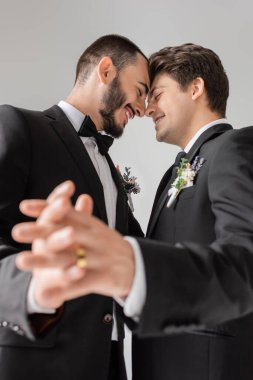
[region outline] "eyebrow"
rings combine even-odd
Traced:
[[[147,86],[148,85],[140,81],[137,82],[142,85],[145,89],[145,94],[147,95],[149,92],[149,87]]]
[[[149,96],[152,97],[155,90],[162,88],[164,88],[167,86],[163,85],[158,85],[160,86],[155,86],[154,88],[150,90]]]

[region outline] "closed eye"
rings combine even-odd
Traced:
[[[141,97],[142,97],[142,92],[138,87],[138,96]]]
[[[155,95],[154,98],[156,101],[159,100],[160,97],[162,93],[159,93]]]

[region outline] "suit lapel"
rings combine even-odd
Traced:
[[[147,229],[146,237],[147,236],[148,238],[153,227],[153,224],[156,219],[156,217],[155,217],[157,213],[159,214],[162,202],[161,201],[166,190],[166,195],[167,193],[166,189],[168,184],[169,182],[170,184],[171,175],[172,177],[173,166],[171,166],[164,175],[161,181],[157,190],[150,217]]]
[[[79,169],[82,176],[88,186],[90,190],[90,194],[93,198],[95,205],[99,211],[101,219],[107,222],[107,217],[104,198],[103,187],[91,160],[80,138],[72,125],[62,110],[58,106],[54,106],[48,110],[44,111],[45,114],[51,118],[51,124],[56,133],[65,145],[76,165]]]
[[[147,230],[147,237],[150,236],[156,223],[162,209],[166,201],[168,196],[167,194],[170,187],[176,176],[172,176],[173,166],[167,172],[163,178],[159,186],[155,200]],[[227,131],[232,129],[232,126],[228,124],[217,124],[201,134],[201,135],[194,144],[188,153],[185,157],[191,163],[200,150],[201,146],[209,140],[215,138],[219,135]]]
[[[105,156],[109,164],[112,176],[118,191],[116,207],[116,223],[115,227],[118,231],[122,233],[126,233],[125,228],[125,227],[127,223],[127,203],[126,198],[123,187],[121,183],[119,175],[117,171],[113,162],[108,154],[105,155]]]
[[[176,178],[177,172],[176,166],[172,166],[169,170],[170,175],[169,176],[167,182],[163,188],[163,189],[155,207],[154,208],[153,212],[153,216],[149,223],[148,227],[147,236],[148,237],[151,233],[159,215],[168,197],[168,191],[170,188],[173,182]]]

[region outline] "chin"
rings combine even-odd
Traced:
[[[157,131],[156,134],[156,140],[159,142],[163,142],[163,138],[162,134]]]
[[[125,128],[125,126],[117,126],[117,130],[118,132],[117,137],[121,137],[123,135]]]
[[[111,125],[109,128],[108,127],[105,131],[111,135],[112,137],[117,138],[121,137],[124,131],[124,126],[117,125],[113,124],[115,125]]]

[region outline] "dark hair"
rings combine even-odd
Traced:
[[[118,35],[111,34],[113,35],[106,35],[101,37],[91,44],[83,53],[79,59],[76,69],[76,81],[85,82],[91,72],[96,64],[100,61],[102,57],[106,56],[110,57],[112,61],[118,72],[124,67],[135,62],[137,53],[140,53],[144,58],[148,60],[141,50],[131,41],[128,38]]]
[[[204,80],[209,106],[212,111],[216,112],[222,116],[225,116],[227,99],[229,95],[229,82],[221,61],[217,55],[212,50],[190,43],[179,46],[171,47],[166,47],[151,55],[149,62],[150,80],[153,81],[155,76],[163,72],[169,74],[172,78],[178,82],[182,89],[186,89],[188,86],[195,78],[200,77]]]

